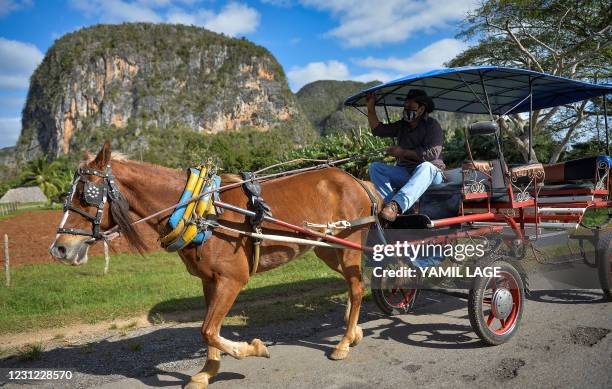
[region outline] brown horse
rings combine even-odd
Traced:
[[[250,343],[232,341],[220,336],[220,326],[240,291],[250,279],[249,266],[253,245],[248,237],[217,228],[213,235],[201,248],[190,245],[178,253],[192,275],[201,278],[207,310],[201,330],[203,339],[208,345],[207,360],[202,370],[191,378],[187,388],[206,388],[210,378],[217,374],[220,366],[220,350],[238,359],[250,356],[270,357],[267,349],[260,339],[253,339]],[[316,223],[357,219],[371,214],[371,201],[361,184],[351,176],[336,168],[326,168],[262,182],[262,193],[277,219],[301,226],[306,221]],[[118,225],[121,231],[134,246],[142,248],[143,244],[131,223],[129,212],[141,218],[152,214],[177,202],[186,184],[187,176],[185,172],[111,156],[110,146],[106,142],[94,160],[82,164],[82,168],[103,172],[110,165],[121,195],[119,199],[103,205],[101,229],[106,230]],[[361,281],[361,253],[354,250],[316,247],[314,251],[329,267],[343,275],[348,285],[349,293],[346,320],[346,333],[330,355],[331,359],[339,360],[347,357],[350,345],[356,345],[363,337],[361,328],[357,325],[363,292]],[[51,254],[61,261],[75,265],[87,262],[87,248],[96,240],[89,236],[64,233],[59,234],[50,249]],[[313,247],[304,245],[264,241],[261,246],[261,255],[258,273],[283,265]],[[77,210],[94,215],[98,209],[83,200],[84,183],[79,181],[75,187],[72,203],[74,212],[68,212],[63,227],[67,229],[91,229],[91,221]],[[244,216],[227,210],[219,218],[220,223],[239,230],[250,231],[250,226]],[[247,208],[247,198],[240,187],[221,192],[221,199],[225,202],[243,208]],[[167,231],[168,214],[146,221],[162,235]],[[290,236],[300,236],[292,232],[264,222],[262,226],[265,233],[272,233]],[[345,230],[337,236],[356,243],[361,242],[361,230]],[[88,173],[84,178],[95,183],[101,183],[103,178]],[[235,175],[222,175],[222,185],[237,180]]]

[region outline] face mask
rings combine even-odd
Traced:
[[[413,121],[417,118],[418,114],[416,110],[410,110],[404,109],[403,114],[403,120],[409,122]]]

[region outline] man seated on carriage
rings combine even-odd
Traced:
[[[394,221],[398,214],[402,214],[412,207],[431,184],[441,184],[443,180],[443,171],[445,166],[442,160],[443,133],[439,123],[429,115],[435,108],[433,101],[423,90],[411,89],[405,99],[402,119],[393,123],[385,124],[381,123],[377,116],[375,108],[375,96],[371,94],[367,96],[368,121],[374,135],[382,137],[392,137],[397,138],[397,145],[388,148],[387,153],[398,160],[395,166],[379,162],[372,163],[369,167],[369,174],[371,180],[384,200],[385,205],[380,216],[387,221]]]

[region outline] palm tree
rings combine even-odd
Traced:
[[[62,167],[60,163],[56,162],[48,162],[43,156],[30,162],[22,173],[22,185],[38,185],[45,195],[50,199],[61,193],[66,188],[66,178],[62,171]]]

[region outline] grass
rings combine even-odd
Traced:
[[[193,320],[202,320],[203,301],[201,280],[188,274],[182,261],[174,254],[159,252],[147,254],[145,258],[136,255],[118,254],[112,257],[109,275],[103,276],[103,257],[93,257],[87,265],[75,267],[52,264],[25,265],[13,270],[11,288],[0,287],[0,334],[16,333],[47,328],[55,328],[81,323],[94,323],[122,318],[132,318],[148,313],[151,322],[164,322],[169,312],[199,310]],[[283,266],[252,278],[240,295],[233,310],[226,320],[227,324],[241,325],[269,323],[273,321],[297,320],[330,309],[340,309],[337,302],[346,295],[346,285],[340,276],[310,253]],[[136,327],[136,321],[120,328],[114,323],[111,328],[126,331]]]
[[[41,357],[45,347],[40,343],[34,343],[26,345],[20,349],[17,356],[19,360],[23,362],[39,360]]]

